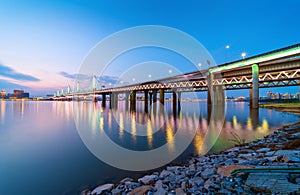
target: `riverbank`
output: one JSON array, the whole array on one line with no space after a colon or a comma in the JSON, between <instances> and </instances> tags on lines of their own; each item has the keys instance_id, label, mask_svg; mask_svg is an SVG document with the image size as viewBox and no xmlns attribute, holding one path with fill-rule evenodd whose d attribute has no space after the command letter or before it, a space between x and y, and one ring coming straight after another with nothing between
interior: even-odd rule
<instances>
[{"instance_id":1,"label":"riverbank","mask_svg":"<svg viewBox=\"0 0 300 195\"><path fill-rule=\"evenodd\" d=\"M242 193L249 194L255 194L259 192L268 193L300 193L300 173L295 174L289 173L268 173L268 171L248 174L242 173L237 176L233 177L229 174L234 170L242 168L263 168L267 169L274 168L300 168L300 123L296 123L282 128L267 136L260 140L258 140L231 148L217 154L207 155L192 158L185 164L181 166L170 166L159 172L155 172L135 180L128 178L124 179L116 184L107 184L99 186L92 190L84 190L82 194L125 194L133 195L138 194L154 194L158 195L165 194L201 194L205 193L236 194ZM279 183L286 187L277 187Z\"/></svg>"},{"instance_id":2,"label":"riverbank","mask_svg":"<svg viewBox=\"0 0 300 195\"><path fill-rule=\"evenodd\" d=\"M299 102L297 103L270 103L262 104L258 105L262 108L265 108L274 109L278 111L284 112L288 112L296 114L300 114L300 104Z\"/></svg>"}]
</instances>

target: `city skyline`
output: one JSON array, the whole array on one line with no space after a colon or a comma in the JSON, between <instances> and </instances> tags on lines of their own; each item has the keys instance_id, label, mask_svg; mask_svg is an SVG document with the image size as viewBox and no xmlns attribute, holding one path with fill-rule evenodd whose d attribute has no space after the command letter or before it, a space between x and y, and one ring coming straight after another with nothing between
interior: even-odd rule
<instances>
[{"instance_id":1,"label":"city skyline","mask_svg":"<svg viewBox=\"0 0 300 195\"><path fill-rule=\"evenodd\" d=\"M27 2L17 1L3 2L0 9L2 29L0 39L1 44L0 53L0 88L9 91L16 89L23 89L30 92L33 96L52 94L58 90L65 89L69 85L74 86L74 77L77 73L84 58L92 47L109 35L123 29L141 25L161 25L176 28L191 35L204 45L214 58L217 65L242 58L241 54L245 52L246 57L252 56L300 42L297 32L299 28L296 24L300 15L297 10L300 2L291 0L290 3L284 3L269 1L254 1L250 2L220 1L179 3L154 1L148 2L130 1L126 2L118 1L111 2L81 1L33 1ZM184 72L190 72L189 67L181 64L181 60L171 55L159 56L155 50L143 50L135 52L116 61L110 71L107 79L118 75L118 67L127 67L123 64L135 64L145 60L153 59L167 62L179 68ZM297 87L281 88L275 90L283 93L288 90L297 91ZM240 94L247 96L249 92L237 92L236 97ZM267 91L261 90L262 95Z\"/></svg>"}]
</instances>

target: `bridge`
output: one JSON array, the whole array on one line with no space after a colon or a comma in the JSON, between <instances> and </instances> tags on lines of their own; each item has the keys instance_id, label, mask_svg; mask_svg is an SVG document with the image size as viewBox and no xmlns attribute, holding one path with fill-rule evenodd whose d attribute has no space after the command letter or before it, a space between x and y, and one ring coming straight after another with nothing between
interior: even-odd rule
<instances>
[{"instance_id":1,"label":"bridge","mask_svg":"<svg viewBox=\"0 0 300 195\"><path fill-rule=\"evenodd\" d=\"M208 106L218 104L224 103L225 97L224 90L230 90L249 89L250 96L250 106L254 109L258 109L259 92L259 88L279 87L300 85L300 44L297 44L265 53L240 60L227 63L209 68L209 69L187 73L185 74L137 84L115 87L98 89L96 76L93 77L92 86L93 89L88 91L81 91L78 82L73 93L69 86L66 91L57 92L51 99L56 100L79 100L89 96L96 102L99 96L102 96L102 106L106 107L106 101L109 100L109 108L118 108L118 94L124 94L126 107L135 112L136 108L137 94L143 94L145 103L145 112L148 112L148 106L157 101L164 106L165 101L165 93L172 93L172 101L173 111L180 110L181 106L181 93L186 92L208 91L207 96Z\"/></svg>"}]
</instances>

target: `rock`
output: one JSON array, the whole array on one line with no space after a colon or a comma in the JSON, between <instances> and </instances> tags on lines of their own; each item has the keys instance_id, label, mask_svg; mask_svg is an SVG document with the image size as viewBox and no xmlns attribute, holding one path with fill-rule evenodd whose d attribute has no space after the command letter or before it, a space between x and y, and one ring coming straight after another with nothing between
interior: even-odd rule
<instances>
[{"instance_id":1,"label":"rock","mask_svg":"<svg viewBox=\"0 0 300 195\"><path fill-rule=\"evenodd\" d=\"M233 194L231 192L223 188L219 190L219 194Z\"/></svg>"},{"instance_id":2,"label":"rock","mask_svg":"<svg viewBox=\"0 0 300 195\"><path fill-rule=\"evenodd\" d=\"M111 193L114 195L121 195L123 190L121 189L115 189L117 188L113 189L112 188Z\"/></svg>"},{"instance_id":3,"label":"rock","mask_svg":"<svg viewBox=\"0 0 300 195\"><path fill-rule=\"evenodd\" d=\"M172 174L174 174L174 173L168 170L163 170L160 174L159 176L161 179L166 177Z\"/></svg>"},{"instance_id":4,"label":"rock","mask_svg":"<svg viewBox=\"0 0 300 195\"><path fill-rule=\"evenodd\" d=\"M234 161L230 158L231 159L227 159L224 163L225 165L234 164Z\"/></svg>"},{"instance_id":5,"label":"rock","mask_svg":"<svg viewBox=\"0 0 300 195\"><path fill-rule=\"evenodd\" d=\"M161 180L158 180L155 185L156 191L155 193L154 191L154 195L163 195L167 193L167 191L163 188L163 184Z\"/></svg>"},{"instance_id":6,"label":"rock","mask_svg":"<svg viewBox=\"0 0 300 195\"><path fill-rule=\"evenodd\" d=\"M239 158L243 158L246 159L255 155L257 154L255 153L248 153L246 154L239 154L238 156Z\"/></svg>"},{"instance_id":7,"label":"rock","mask_svg":"<svg viewBox=\"0 0 300 195\"><path fill-rule=\"evenodd\" d=\"M218 168L217 173L224 176L229 177L232 171L237 170L235 169L251 168L254 166L237 165L226 165L228 166L220 167Z\"/></svg>"},{"instance_id":8,"label":"rock","mask_svg":"<svg viewBox=\"0 0 300 195\"><path fill-rule=\"evenodd\" d=\"M189 183L193 186L203 186L204 184L204 180L200 177L195 177L197 178L193 178L189 180Z\"/></svg>"},{"instance_id":9,"label":"rock","mask_svg":"<svg viewBox=\"0 0 300 195\"><path fill-rule=\"evenodd\" d=\"M277 157L275 156L271 156L269 157L265 157L265 159L271 162L274 162L275 161Z\"/></svg>"},{"instance_id":10,"label":"rock","mask_svg":"<svg viewBox=\"0 0 300 195\"><path fill-rule=\"evenodd\" d=\"M266 157L270 157L274 155L275 151L269 151L271 152L266 152L265 155Z\"/></svg>"},{"instance_id":11,"label":"rock","mask_svg":"<svg viewBox=\"0 0 300 195\"><path fill-rule=\"evenodd\" d=\"M185 174L188 176L193 176L195 173L195 171L193 170L186 170Z\"/></svg>"},{"instance_id":12,"label":"rock","mask_svg":"<svg viewBox=\"0 0 300 195\"><path fill-rule=\"evenodd\" d=\"M294 155L298 155L299 156L300 155L300 151L298 150L279 150L275 152L274 156L281 156Z\"/></svg>"},{"instance_id":13,"label":"rock","mask_svg":"<svg viewBox=\"0 0 300 195\"><path fill-rule=\"evenodd\" d=\"M91 191L87 189L85 190L83 190L80 195L91 195Z\"/></svg>"},{"instance_id":14,"label":"rock","mask_svg":"<svg viewBox=\"0 0 300 195\"><path fill-rule=\"evenodd\" d=\"M153 195L153 192L149 191L148 190L147 195Z\"/></svg>"},{"instance_id":15,"label":"rock","mask_svg":"<svg viewBox=\"0 0 300 195\"><path fill-rule=\"evenodd\" d=\"M240 150L240 148L239 147L235 147L227 150L225 151L229 153L232 152L239 152Z\"/></svg>"},{"instance_id":16,"label":"rock","mask_svg":"<svg viewBox=\"0 0 300 195\"><path fill-rule=\"evenodd\" d=\"M216 173L216 168L209 168L205 169L201 174L201 177L206 180L207 179Z\"/></svg>"},{"instance_id":17,"label":"rock","mask_svg":"<svg viewBox=\"0 0 300 195\"><path fill-rule=\"evenodd\" d=\"M208 190L211 188L216 189L216 190L220 189L220 186L219 186L213 182L209 180L207 180L204 184L204 188Z\"/></svg>"},{"instance_id":18,"label":"rock","mask_svg":"<svg viewBox=\"0 0 300 195\"><path fill-rule=\"evenodd\" d=\"M181 186L182 189L186 189L187 187L187 182L185 181L183 181L180 186Z\"/></svg>"},{"instance_id":19,"label":"rock","mask_svg":"<svg viewBox=\"0 0 300 195\"><path fill-rule=\"evenodd\" d=\"M176 188L175 192L176 194L177 195L185 195L186 194L182 188Z\"/></svg>"},{"instance_id":20,"label":"rock","mask_svg":"<svg viewBox=\"0 0 300 195\"><path fill-rule=\"evenodd\" d=\"M167 167L167 170L170 171L174 172L178 170L178 169L182 169L182 167L178 166L174 166L170 167Z\"/></svg>"},{"instance_id":21,"label":"rock","mask_svg":"<svg viewBox=\"0 0 300 195\"><path fill-rule=\"evenodd\" d=\"M211 160L210 159L210 158L205 156L201 156L196 160L199 160L197 161L201 163L204 162Z\"/></svg>"},{"instance_id":22,"label":"rock","mask_svg":"<svg viewBox=\"0 0 300 195\"><path fill-rule=\"evenodd\" d=\"M159 179L157 175L147 175L143 177L138 179L138 182L143 183L141 184L147 185L156 181Z\"/></svg>"},{"instance_id":23,"label":"rock","mask_svg":"<svg viewBox=\"0 0 300 195\"><path fill-rule=\"evenodd\" d=\"M298 156L292 155L288 155L283 157L283 161L287 163L300 163L300 157Z\"/></svg>"},{"instance_id":24,"label":"rock","mask_svg":"<svg viewBox=\"0 0 300 195\"><path fill-rule=\"evenodd\" d=\"M261 153L265 153L270 151L270 148L261 148L257 150L256 151L256 152Z\"/></svg>"},{"instance_id":25,"label":"rock","mask_svg":"<svg viewBox=\"0 0 300 195\"><path fill-rule=\"evenodd\" d=\"M194 171L195 171L195 166L196 165L192 164L190 165L189 166L189 170Z\"/></svg>"},{"instance_id":26,"label":"rock","mask_svg":"<svg viewBox=\"0 0 300 195\"><path fill-rule=\"evenodd\" d=\"M120 183L124 183L129 181L130 182L134 181L133 180L132 178L125 178L121 180Z\"/></svg>"},{"instance_id":27,"label":"rock","mask_svg":"<svg viewBox=\"0 0 300 195\"><path fill-rule=\"evenodd\" d=\"M93 195L95 194L98 195L105 191L110 191L114 185L115 184L105 184L100 186L99 186L95 188L92 192Z\"/></svg>"},{"instance_id":28,"label":"rock","mask_svg":"<svg viewBox=\"0 0 300 195\"><path fill-rule=\"evenodd\" d=\"M238 186L233 189L239 194L243 194L244 190L239 186Z\"/></svg>"},{"instance_id":29,"label":"rock","mask_svg":"<svg viewBox=\"0 0 300 195\"><path fill-rule=\"evenodd\" d=\"M144 185L146 186L142 186L134 189L130 192L129 191L129 195L143 195L148 191L150 190L151 186L149 185Z\"/></svg>"},{"instance_id":30,"label":"rock","mask_svg":"<svg viewBox=\"0 0 300 195\"><path fill-rule=\"evenodd\" d=\"M239 159L237 163L239 165L248 165L251 163L247 160L241 159Z\"/></svg>"}]
</instances>

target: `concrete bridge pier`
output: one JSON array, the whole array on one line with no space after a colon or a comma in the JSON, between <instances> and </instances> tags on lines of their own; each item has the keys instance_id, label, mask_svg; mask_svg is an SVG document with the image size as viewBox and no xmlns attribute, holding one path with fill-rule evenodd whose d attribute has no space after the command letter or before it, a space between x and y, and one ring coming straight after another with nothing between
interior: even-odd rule
<instances>
[{"instance_id":1,"label":"concrete bridge pier","mask_svg":"<svg viewBox=\"0 0 300 195\"><path fill-rule=\"evenodd\" d=\"M156 114L157 108L157 90L153 90L153 106L152 110L153 108L153 113Z\"/></svg>"},{"instance_id":2,"label":"concrete bridge pier","mask_svg":"<svg viewBox=\"0 0 300 195\"><path fill-rule=\"evenodd\" d=\"M118 94L113 92L111 92L110 95L110 102L109 100L110 109L117 109L118 107Z\"/></svg>"},{"instance_id":3,"label":"concrete bridge pier","mask_svg":"<svg viewBox=\"0 0 300 195\"><path fill-rule=\"evenodd\" d=\"M177 95L176 91L173 91L172 94L172 106L174 118L176 116L177 112L177 101L178 103L177 99Z\"/></svg>"},{"instance_id":4,"label":"concrete bridge pier","mask_svg":"<svg viewBox=\"0 0 300 195\"><path fill-rule=\"evenodd\" d=\"M113 93L114 95L114 100L113 107L114 109L118 109L118 93Z\"/></svg>"},{"instance_id":5,"label":"concrete bridge pier","mask_svg":"<svg viewBox=\"0 0 300 195\"><path fill-rule=\"evenodd\" d=\"M125 95L125 100L124 98L125 104L125 110L127 111L129 108L129 99L130 93L126 92Z\"/></svg>"},{"instance_id":6,"label":"concrete bridge pier","mask_svg":"<svg viewBox=\"0 0 300 195\"><path fill-rule=\"evenodd\" d=\"M178 113L180 113L181 109L181 92L180 91L178 92L177 93L178 98L177 96L178 99Z\"/></svg>"},{"instance_id":7,"label":"concrete bridge pier","mask_svg":"<svg viewBox=\"0 0 300 195\"><path fill-rule=\"evenodd\" d=\"M145 113L148 113L148 96L149 92L150 91L146 90L144 92L144 109Z\"/></svg>"},{"instance_id":8,"label":"concrete bridge pier","mask_svg":"<svg viewBox=\"0 0 300 195\"><path fill-rule=\"evenodd\" d=\"M93 95L93 102L97 102L98 100L97 96L95 95Z\"/></svg>"},{"instance_id":9,"label":"concrete bridge pier","mask_svg":"<svg viewBox=\"0 0 300 195\"><path fill-rule=\"evenodd\" d=\"M151 92L149 92L149 102L150 106L151 106L153 102L152 103L153 99L153 93Z\"/></svg>"},{"instance_id":10,"label":"concrete bridge pier","mask_svg":"<svg viewBox=\"0 0 300 195\"><path fill-rule=\"evenodd\" d=\"M259 92L259 66L257 64L253 64L255 65L252 65L252 85L250 91L250 108L254 109L258 109Z\"/></svg>"},{"instance_id":11,"label":"concrete bridge pier","mask_svg":"<svg viewBox=\"0 0 300 195\"><path fill-rule=\"evenodd\" d=\"M161 89L159 91L159 98L160 106L159 104L160 112L161 113L165 112L164 111L164 91L165 90Z\"/></svg>"},{"instance_id":12,"label":"concrete bridge pier","mask_svg":"<svg viewBox=\"0 0 300 195\"><path fill-rule=\"evenodd\" d=\"M109 108L112 109L112 93L109 93Z\"/></svg>"},{"instance_id":13,"label":"concrete bridge pier","mask_svg":"<svg viewBox=\"0 0 300 195\"><path fill-rule=\"evenodd\" d=\"M251 123L253 130L256 130L259 125L259 109L250 109L250 115Z\"/></svg>"},{"instance_id":14,"label":"concrete bridge pier","mask_svg":"<svg viewBox=\"0 0 300 195\"><path fill-rule=\"evenodd\" d=\"M104 92L102 95L102 107L106 107L106 94Z\"/></svg>"},{"instance_id":15,"label":"concrete bridge pier","mask_svg":"<svg viewBox=\"0 0 300 195\"><path fill-rule=\"evenodd\" d=\"M133 112L137 111L136 110L136 91L132 91L130 95L130 110Z\"/></svg>"},{"instance_id":16,"label":"concrete bridge pier","mask_svg":"<svg viewBox=\"0 0 300 195\"><path fill-rule=\"evenodd\" d=\"M157 91L155 90L153 90L153 103L156 103L157 101Z\"/></svg>"},{"instance_id":17,"label":"concrete bridge pier","mask_svg":"<svg viewBox=\"0 0 300 195\"><path fill-rule=\"evenodd\" d=\"M159 98L160 104L164 105L164 91L165 90L161 89L159 91Z\"/></svg>"},{"instance_id":18,"label":"concrete bridge pier","mask_svg":"<svg viewBox=\"0 0 300 195\"><path fill-rule=\"evenodd\" d=\"M210 122L212 107L212 101L214 98L213 99L214 94L213 89L213 74L209 72L208 76L207 77L207 113L208 123Z\"/></svg>"}]
</instances>

